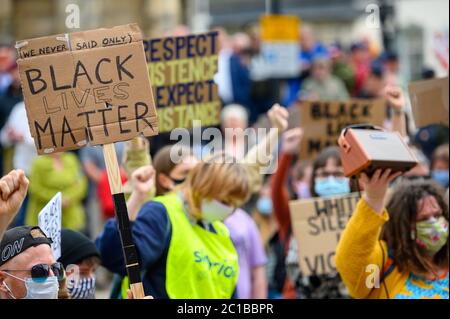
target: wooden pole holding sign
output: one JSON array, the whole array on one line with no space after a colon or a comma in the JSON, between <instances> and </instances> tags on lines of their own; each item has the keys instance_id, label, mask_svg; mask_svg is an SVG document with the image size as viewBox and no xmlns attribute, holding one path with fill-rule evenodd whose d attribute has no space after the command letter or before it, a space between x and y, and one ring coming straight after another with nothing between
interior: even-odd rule
<instances>
[{"instance_id":1,"label":"wooden pole holding sign","mask_svg":"<svg viewBox=\"0 0 450 319\"><path fill-rule=\"evenodd\" d=\"M130 288L133 294L134 299L143 299L145 295L140 277L140 269L138 261L136 249L132 240L131 230L126 203L125 196L123 192L119 166L118 163L115 148L113 143L103 145L103 154L107 171L108 179L115 209L125 262L127 273L129 278Z\"/></svg>"}]
</instances>

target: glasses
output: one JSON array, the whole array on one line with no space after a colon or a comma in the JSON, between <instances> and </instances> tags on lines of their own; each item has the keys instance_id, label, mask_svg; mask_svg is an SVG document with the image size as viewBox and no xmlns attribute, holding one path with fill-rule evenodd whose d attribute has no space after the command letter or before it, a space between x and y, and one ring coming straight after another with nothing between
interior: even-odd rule
<instances>
[{"instance_id":1,"label":"glasses","mask_svg":"<svg viewBox=\"0 0 450 319\"><path fill-rule=\"evenodd\" d=\"M53 273L57 278L60 281L64 279L65 275L64 267L63 266L59 261L51 265L45 264L37 264L33 266L30 270L3 270L6 272L29 271L30 271L32 280L39 283L46 281L46 280L50 275L50 269L51 269Z\"/></svg>"}]
</instances>

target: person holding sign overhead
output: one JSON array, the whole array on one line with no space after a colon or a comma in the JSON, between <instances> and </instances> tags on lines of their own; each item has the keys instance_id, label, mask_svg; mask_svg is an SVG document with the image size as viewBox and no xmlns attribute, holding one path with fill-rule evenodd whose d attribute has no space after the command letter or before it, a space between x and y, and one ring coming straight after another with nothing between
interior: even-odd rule
<instances>
[{"instance_id":1,"label":"person holding sign overhead","mask_svg":"<svg viewBox=\"0 0 450 319\"><path fill-rule=\"evenodd\" d=\"M262 250L257 240L253 240L254 228L247 216L242 217L243 211L236 210L236 213L226 220L226 226L229 228L231 239L239 255L239 265L240 269L236 291L239 298L248 297L242 290L252 286L252 297L259 298L264 295L265 289L260 287L265 286L264 261ZM165 146L156 153L153 163L155 174L156 195L160 196L173 192L175 188L179 188L181 184L185 182L188 175L198 162L191 148L176 144L171 146ZM240 162L244 167L250 186L250 193L258 192L261 182L260 170L268 165L262 161L260 155L263 150L271 149L270 155L278 137L278 133L284 131L288 126L287 120L288 114L284 108L276 103L268 113L272 128L268 136L252 147L246 155ZM134 183L133 175L138 176L145 175L152 170L142 158L148 153L148 149L142 148L133 153L130 148L126 153L127 160L124 165L134 167L128 172L134 189L127 203L130 220L136 220L134 225L143 220L136 219L144 202L150 200L152 196L152 187L147 191L145 200L139 187L143 183ZM118 279L113 287L112 296L127 297L128 277L121 281L120 288ZM103 246L105 254L109 254L109 244ZM170 154L177 154L178 160L174 161ZM257 258L247 263L250 255ZM105 228L105 234L110 227L108 222ZM100 235L97 244L103 241ZM164 223L160 223L160 227L164 227ZM245 236L238 236L243 232ZM241 223L243 218L246 223Z\"/></svg>"},{"instance_id":2,"label":"person holding sign overhead","mask_svg":"<svg viewBox=\"0 0 450 319\"><path fill-rule=\"evenodd\" d=\"M305 298L322 299L333 298L346 298L347 294L338 275L338 274L306 276L302 275L299 265L298 251L297 242L292 235L292 224L288 202L289 200L289 195L286 189L282 190L287 179L289 168L294 156L298 152L301 136L298 132L296 139L294 132L287 131L283 137L284 145L282 148L280 161L278 170L273 177L272 196L272 200L274 204L274 211L279 223L279 227L280 237L286 248L287 281L283 293L284 295L302 299ZM338 147L328 147L321 152L314 161L310 188L310 192L313 197L327 197L347 194L351 192L350 182L343 174L343 170Z\"/></svg>"},{"instance_id":3,"label":"person holding sign overhead","mask_svg":"<svg viewBox=\"0 0 450 319\"><path fill-rule=\"evenodd\" d=\"M415 181L403 182L393 190L391 198L386 202L386 195L389 184L402 173L391 174L391 169L383 170L378 169L370 178L363 172L361 178L365 191L343 233L336 252L336 266L351 295L356 298L395 299L449 299L449 274L448 208L444 199L444 191L435 184L424 181Z\"/></svg>"}]
</instances>

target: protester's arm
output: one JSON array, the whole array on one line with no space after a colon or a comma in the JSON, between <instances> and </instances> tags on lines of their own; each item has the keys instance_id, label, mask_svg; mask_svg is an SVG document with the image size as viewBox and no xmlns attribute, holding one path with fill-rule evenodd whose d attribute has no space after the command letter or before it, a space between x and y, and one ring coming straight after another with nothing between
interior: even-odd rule
<instances>
[{"instance_id":1,"label":"protester's arm","mask_svg":"<svg viewBox=\"0 0 450 319\"><path fill-rule=\"evenodd\" d=\"M12 221L18 212L27 193L29 182L22 170L13 170L8 174L0 179L0 240L1 240L8 226Z\"/></svg>"},{"instance_id":2,"label":"protester's arm","mask_svg":"<svg viewBox=\"0 0 450 319\"><path fill-rule=\"evenodd\" d=\"M267 135L249 150L245 157L242 161L243 164L255 165L257 169L265 167L269 164L268 158L265 155L274 153L275 148L278 143L279 134L283 133L287 129L288 125L288 111L283 107L275 103L267 113L271 123L272 127Z\"/></svg>"},{"instance_id":3,"label":"protester's arm","mask_svg":"<svg viewBox=\"0 0 450 319\"><path fill-rule=\"evenodd\" d=\"M251 298L254 299L267 299L268 297L268 285L267 278L266 269L264 265L260 265L262 266L257 266L252 268L251 272L252 280L252 294Z\"/></svg>"},{"instance_id":4,"label":"protester's arm","mask_svg":"<svg viewBox=\"0 0 450 319\"><path fill-rule=\"evenodd\" d=\"M289 168L293 159L293 155L286 154L282 153L279 160L277 170L272 177L271 190L271 195L273 206L273 213L277 220L278 224L278 228L280 239L285 244L290 230L291 224L290 214L288 202L289 202L289 197L288 192L285 186L285 183L287 179Z\"/></svg>"},{"instance_id":5,"label":"protester's arm","mask_svg":"<svg viewBox=\"0 0 450 319\"><path fill-rule=\"evenodd\" d=\"M133 190L127 202L128 214L131 221L135 220L144 202L148 200L148 195L155 186L155 171L151 165L147 165L138 168L132 173L131 180L133 186Z\"/></svg>"},{"instance_id":6,"label":"protester's arm","mask_svg":"<svg viewBox=\"0 0 450 319\"><path fill-rule=\"evenodd\" d=\"M277 170L273 176L272 181L271 194L273 206L273 212L278 221L280 238L283 243L286 243L288 235L290 230L291 224L289 205L289 194L286 185L288 178L289 168L294 157L294 154L298 153L303 132L300 128L288 130L283 136L281 154Z\"/></svg>"},{"instance_id":7,"label":"protester's arm","mask_svg":"<svg viewBox=\"0 0 450 319\"><path fill-rule=\"evenodd\" d=\"M389 219L388 213L384 207L384 200L389 183L401 173L390 174L391 170L382 171L378 169L370 179L363 173L360 181L364 184L365 193L364 197L358 202L357 206L344 231L337 247L335 259L337 269L343 281L346 285L352 297L359 298L363 298L367 297L373 288L367 284L368 277L370 273L366 271L370 265L377 265L379 270L384 266L382 263L387 257L387 251L380 246L379 238L383 224Z\"/></svg>"},{"instance_id":8,"label":"protester's arm","mask_svg":"<svg viewBox=\"0 0 450 319\"><path fill-rule=\"evenodd\" d=\"M392 122L392 130L400 133L402 137L407 137L406 122L406 117L404 112L405 102L401 87L389 86L385 88L385 93L388 103L392 107L393 111L391 120Z\"/></svg>"},{"instance_id":9,"label":"protester's arm","mask_svg":"<svg viewBox=\"0 0 450 319\"><path fill-rule=\"evenodd\" d=\"M142 208L135 222L131 222L132 234L132 238L138 253L141 269L146 269L152 266L162 255L167 248L170 242L170 226L166 209L162 204L155 202L148 202ZM115 219L111 219L106 222L103 232L96 238L96 245L101 255L103 266L111 271L125 277L126 273L125 266L117 223Z\"/></svg>"},{"instance_id":10,"label":"protester's arm","mask_svg":"<svg viewBox=\"0 0 450 319\"><path fill-rule=\"evenodd\" d=\"M249 253L250 253L251 267L251 284L252 282L251 297L253 299L266 299L268 294L268 287L267 276L265 268L265 264L267 263L267 259L265 254L264 247L262 243L259 231L257 226L253 219L249 217L248 228L249 241L251 245Z\"/></svg>"}]
</instances>

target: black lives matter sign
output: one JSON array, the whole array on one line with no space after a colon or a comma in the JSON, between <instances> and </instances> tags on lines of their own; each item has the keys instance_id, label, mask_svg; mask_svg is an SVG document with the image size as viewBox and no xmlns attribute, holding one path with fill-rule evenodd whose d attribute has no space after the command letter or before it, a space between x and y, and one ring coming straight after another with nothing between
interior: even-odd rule
<instances>
[{"instance_id":1,"label":"black lives matter sign","mask_svg":"<svg viewBox=\"0 0 450 319\"><path fill-rule=\"evenodd\" d=\"M156 135L158 131L157 117L147 69L141 33L136 23L107 29L100 29L21 41L17 43L19 59L18 63L30 130L39 154L45 154L79 148L88 144L97 145L132 139L139 134L146 136Z\"/></svg>"},{"instance_id":2,"label":"black lives matter sign","mask_svg":"<svg viewBox=\"0 0 450 319\"><path fill-rule=\"evenodd\" d=\"M336 250L341 234L345 228L359 200L359 195L356 193L330 198L316 198L293 201L289 202L294 235L298 245L298 251L299 265L302 272L305 276L336 273L335 256Z\"/></svg>"},{"instance_id":3,"label":"black lives matter sign","mask_svg":"<svg viewBox=\"0 0 450 319\"><path fill-rule=\"evenodd\" d=\"M304 134L300 152L302 159L314 159L321 150L329 146L335 146L341 133L342 129L349 125L367 123L379 126L383 126L386 113L386 102L382 99L369 100L363 99L352 99L347 101L303 101L300 106L300 127L304 128Z\"/></svg>"}]
</instances>

